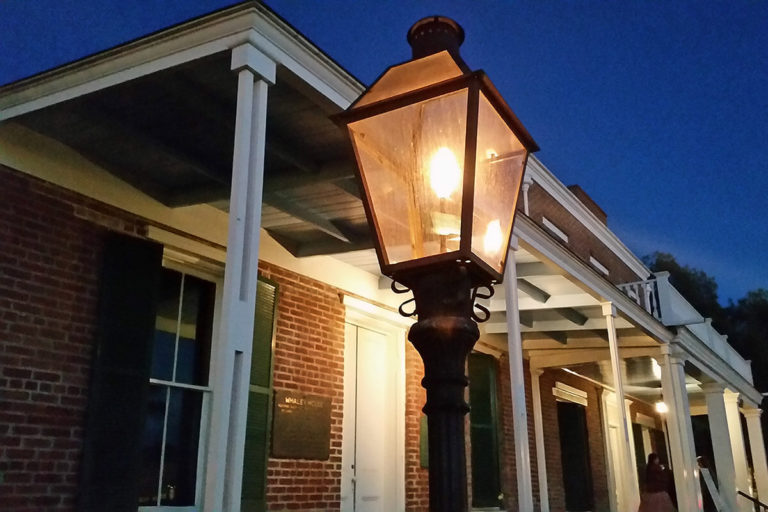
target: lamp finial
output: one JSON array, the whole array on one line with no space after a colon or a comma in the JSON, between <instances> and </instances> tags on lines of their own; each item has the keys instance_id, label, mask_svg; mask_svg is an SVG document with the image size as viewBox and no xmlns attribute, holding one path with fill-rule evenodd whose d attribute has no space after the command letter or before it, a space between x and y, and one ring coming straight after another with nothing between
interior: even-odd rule
<instances>
[{"instance_id":1,"label":"lamp finial","mask_svg":"<svg viewBox=\"0 0 768 512\"><path fill-rule=\"evenodd\" d=\"M434 15L424 18L416 22L408 31L407 39L412 48L412 57L416 59L446 50L458 56L460 46L464 40L464 30L457 22L447 17Z\"/></svg>"}]
</instances>

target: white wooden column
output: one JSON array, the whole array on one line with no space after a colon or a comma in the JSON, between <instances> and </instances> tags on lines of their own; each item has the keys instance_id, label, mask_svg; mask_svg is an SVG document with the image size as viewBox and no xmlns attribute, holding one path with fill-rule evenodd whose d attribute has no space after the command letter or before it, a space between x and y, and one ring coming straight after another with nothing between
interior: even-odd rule
<instances>
[{"instance_id":1,"label":"white wooden column","mask_svg":"<svg viewBox=\"0 0 768 512\"><path fill-rule=\"evenodd\" d=\"M508 342L508 351L515 444L518 508L519 512L533 512L533 502L531 478L531 468L528 429L523 362L522 342L520 329L515 251L519 248L517 237L513 235L510 245L504 279Z\"/></svg>"},{"instance_id":2,"label":"white wooden column","mask_svg":"<svg viewBox=\"0 0 768 512\"><path fill-rule=\"evenodd\" d=\"M243 458L257 282L266 128L267 87L275 81L275 63L250 44L244 44L233 49L231 66L238 74L237 104L225 274L211 380L213 391L206 465L204 507L205 512L232 512L240 510Z\"/></svg>"},{"instance_id":3,"label":"white wooden column","mask_svg":"<svg viewBox=\"0 0 768 512\"><path fill-rule=\"evenodd\" d=\"M616 399L616 405L621 431L621 462L623 469L618 473L628 476L635 475L634 460L630 450L631 444L623 384L622 367L618 346L617 332L615 326L616 308L611 302L601 303L602 312L606 322L611 360L613 383ZM629 495L624 498L629 501L627 510L637 510L640 501L638 481L634 479L628 485Z\"/></svg>"},{"instance_id":4,"label":"white wooden column","mask_svg":"<svg viewBox=\"0 0 768 512\"><path fill-rule=\"evenodd\" d=\"M670 354L669 346L665 345L662 349L662 358L659 362L662 375L662 390L664 401L668 407L667 422L670 452L673 464L673 472L678 501L678 511L683 512L697 512L702 510L701 492L698 480L698 474L690 415L690 410L685 382L684 360Z\"/></svg>"},{"instance_id":5,"label":"white wooden column","mask_svg":"<svg viewBox=\"0 0 768 512\"><path fill-rule=\"evenodd\" d=\"M542 369L531 367L530 371L531 375L531 388L535 438L539 489L540 512L549 512L548 487L548 483L546 461L546 454L543 427L543 419L540 388L540 376L544 373Z\"/></svg>"},{"instance_id":6,"label":"white wooden column","mask_svg":"<svg viewBox=\"0 0 768 512\"><path fill-rule=\"evenodd\" d=\"M739 409L739 394L727 390L724 395L726 412L730 436L730 443L733 453L734 467L735 465L736 488L748 494L750 493L750 484L747 459ZM743 512L751 512L753 509L751 502L745 498L738 497L739 509Z\"/></svg>"},{"instance_id":7,"label":"white wooden column","mask_svg":"<svg viewBox=\"0 0 768 512\"><path fill-rule=\"evenodd\" d=\"M764 503L768 503L768 465L766 461L766 456L762 426L760 419L761 414L763 411L759 408L752 406L746 406L742 411L746 419L748 433L753 465L754 475L759 500Z\"/></svg>"},{"instance_id":8,"label":"white wooden column","mask_svg":"<svg viewBox=\"0 0 768 512\"><path fill-rule=\"evenodd\" d=\"M726 411L724 396L725 387L719 383L708 383L701 386L706 398L707 410L713 453L715 459L719 493L728 510L737 510L736 476L728 422Z\"/></svg>"}]
</instances>

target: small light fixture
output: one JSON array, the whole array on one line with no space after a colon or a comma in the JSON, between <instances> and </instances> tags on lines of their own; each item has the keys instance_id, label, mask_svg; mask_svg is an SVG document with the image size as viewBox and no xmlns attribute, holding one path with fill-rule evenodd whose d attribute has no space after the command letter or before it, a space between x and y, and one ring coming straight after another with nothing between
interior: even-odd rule
<instances>
[{"instance_id":1,"label":"small light fixture","mask_svg":"<svg viewBox=\"0 0 768 512\"><path fill-rule=\"evenodd\" d=\"M655 409L657 413L662 414L666 414L668 411L668 407L666 403L662 401L657 401L655 404Z\"/></svg>"}]
</instances>

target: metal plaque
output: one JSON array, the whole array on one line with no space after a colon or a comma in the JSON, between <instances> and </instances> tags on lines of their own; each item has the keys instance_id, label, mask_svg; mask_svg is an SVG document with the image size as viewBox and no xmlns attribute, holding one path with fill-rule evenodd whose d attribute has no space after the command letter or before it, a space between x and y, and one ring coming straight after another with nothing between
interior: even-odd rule
<instances>
[{"instance_id":1,"label":"metal plaque","mask_svg":"<svg viewBox=\"0 0 768 512\"><path fill-rule=\"evenodd\" d=\"M272 437L272 456L278 458L325 460L329 458L331 418L330 420L331 398L306 394L294 391L276 390L275 394Z\"/></svg>"}]
</instances>

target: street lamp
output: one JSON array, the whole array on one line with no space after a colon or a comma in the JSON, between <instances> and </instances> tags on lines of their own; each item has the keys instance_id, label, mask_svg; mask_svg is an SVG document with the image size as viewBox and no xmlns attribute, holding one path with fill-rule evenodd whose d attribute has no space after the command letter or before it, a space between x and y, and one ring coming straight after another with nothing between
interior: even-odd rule
<instances>
[{"instance_id":1,"label":"street lamp","mask_svg":"<svg viewBox=\"0 0 768 512\"><path fill-rule=\"evenodd\" d=\"M493 283L502 282L516 206L528 154L539 148L482 70L471 72L457 51L465 36L461 27L449 18L434 16L420 20L407 32L413 53L412 60L390 67L338 119L348 130L356 156L365 207L382 273L406 288L392 287L398 293L413 291L416 308L409 314L401 307L401 314L419 316L408 336L424 361L427 402L423 409L428 418L430 510L443 512L467 510L464 416L469 410L464 398L466 358L480 334L476 322L488 319L488 310L474 303L476 298L491 296Z\"/></svg>"}]
</instances>

